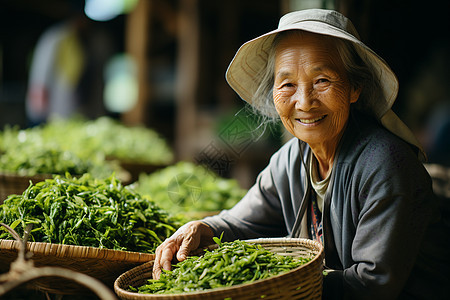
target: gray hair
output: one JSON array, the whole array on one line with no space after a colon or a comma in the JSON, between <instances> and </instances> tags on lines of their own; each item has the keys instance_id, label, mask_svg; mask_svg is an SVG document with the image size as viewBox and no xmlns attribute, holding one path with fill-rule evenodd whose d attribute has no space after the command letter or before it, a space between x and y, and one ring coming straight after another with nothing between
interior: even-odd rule
<instances>
[{"instance_id":1,"label":"gray hair","mask_svg":"<svg viewBox=\"0 0 450 300\"><path fill-rule=\"evenodd\" d=\"M366 64L364 59L362 59L351 42L341 39L329 36L323 36L334 41L336 48L347 72L347 75L353 88L361 88L361 93L358 101L353 104L355 108L376 116L377 112L372 111L373 107L372 103L383 97L383 93L379 79L376 75L372 67ZM274 39L268 54L267 64L257 76L255 81L257 84L256 90L251 99L251 104L254 111L267 117L273 121L279 120L279 116L275 108L273 100L273 91L275 67L275 52L277 46L281 40L288 35L300 31L297 30L293 31L288 31L277 34Z\"/></svg>"}]
</instances>

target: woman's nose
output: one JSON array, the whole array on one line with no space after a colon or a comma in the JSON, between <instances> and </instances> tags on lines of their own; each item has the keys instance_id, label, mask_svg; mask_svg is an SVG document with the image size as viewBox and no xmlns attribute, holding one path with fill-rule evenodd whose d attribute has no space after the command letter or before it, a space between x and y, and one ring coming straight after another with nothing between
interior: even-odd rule
<instances>
[{"instance_id":1,"label":"woman's nose","mask_svg":"<svg viewBox=\"0 0 450 300\"><path fill-rule=\"evenodd\" d=\"M295 102L295 109L298 110L305 111L309 111L314 108L318 107L318 103L317 99L313 96L313 94L310 89L306 87L298 86L296 93L293 95L293 99Z\"/></svg>"}]
</instances>

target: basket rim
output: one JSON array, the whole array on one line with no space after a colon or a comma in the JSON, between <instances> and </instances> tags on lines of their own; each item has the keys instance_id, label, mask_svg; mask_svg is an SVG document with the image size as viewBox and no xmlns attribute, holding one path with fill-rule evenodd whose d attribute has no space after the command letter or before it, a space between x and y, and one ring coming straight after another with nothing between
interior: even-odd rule
<instances>
[{"instance_id":1,"label":"basket rim","mask_svg":"<svg viewBox=\"0 0 450 300\"><path fill-rule=\"evenodd\" d=\"M111 261L124 261L132 263L137 263L146 262L154 259L155 254L121 250L117 250L88 246L70 245L41 242L27 242L27 251L36 254L44 256L51 256L61 258L92 259L100 259ZM19 251L21 242L14 240L0 239L0 253L4 250L15 250Z\"/></svg>"},{"instance_id":2,"label":"basket rim","mask_svg":"<svg viewBox=\"0 0 450 300\"><path fill-rule=\"evenodd\" d=\"M27 173L22 174L17 172L4 171L0 171L0 178L4 178L19 179L27 178L34 179L32 178L45 179L50 179L52 178L54 174L48 173L44 173L26 174Z\"/></svg>"},{"instance_id":3,"label":"basket rim","mask_svg":"<svg viewBox=\"0 0 450 300\"><path fill-rule=\"evenodd\" d=\"M317 241L303 238L258 238L245 240L244 241L252 243L276 243L300 245L308 245L316 248L317 252L313 258L308 262L296 268L290 270L281 274L275 275L268 278L258 280L251 282L234 285L227 287L220 287L201 291L197 291L173 294L142 294L128 291L119 287L119 281L130 273L138 269L146 267L153 264L154 260L149 261L122 274L114 281L114 290L118 296L125 295L136 298L149 299L180 298L180 299L191 296L204 296L224 292L231 292L243 288L248 288L257 285L263 285L269 281L276 279L280 280L284 277L287 277L300 270L322 262L324 257L324 246Z\"/></svg>"}]
</instances>

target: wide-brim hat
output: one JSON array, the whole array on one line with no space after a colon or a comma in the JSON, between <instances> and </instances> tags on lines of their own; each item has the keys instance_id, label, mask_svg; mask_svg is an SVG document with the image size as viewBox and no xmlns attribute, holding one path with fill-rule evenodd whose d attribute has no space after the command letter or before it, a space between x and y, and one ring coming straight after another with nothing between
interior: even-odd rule
<instances>
[{"instance_id":1,"label":"wide-brim hat","mask_svg":"<svg viewBox=\"0 0 450 300\"><path fill-rule=\"evenodd\" d=\"M269 54L275 36L281 32L291 30L302 30L318 34L331 36L352 42L359 55L374 72L379 80L382 91L382 98L373 103L365 104L387 129L411 144L415 145L420 150L421 158L425 158L424 151L411 131L394 113L391 108L397 96L399 87L397 77L385 61L361 41L357 32L350 20L335 10L315 9L307 9L286 14L280 19L278 28L251 40L243 44L237 51L226 72L226 79L228 83L242 99L251 104L253 95L258 87L260 78L259 74L266 67Z\"/></svg>"}]
</instances>

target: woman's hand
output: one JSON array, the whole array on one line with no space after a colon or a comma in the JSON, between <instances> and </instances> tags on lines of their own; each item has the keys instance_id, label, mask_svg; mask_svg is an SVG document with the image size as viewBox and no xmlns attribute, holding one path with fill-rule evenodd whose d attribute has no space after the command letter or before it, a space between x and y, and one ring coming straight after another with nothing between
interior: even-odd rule
<instances>
[{"instance_id":1,"label":"woman's hand","mask_svg":"<svg viewBox=\"0 0 450 300\"><path fill-rule=\"evenodd\" d=\"M182 226L170 237L157 247L156 252L155 261L153 267L153 279L159 279L162 269L171 270L171 262L175 255L178 261L183 261L191 251L195 250L202 246L206 246L213 243L212 239L214 235L213 230L206 224L200 221L192 221Z\"/></svg>"}]
</instances>

